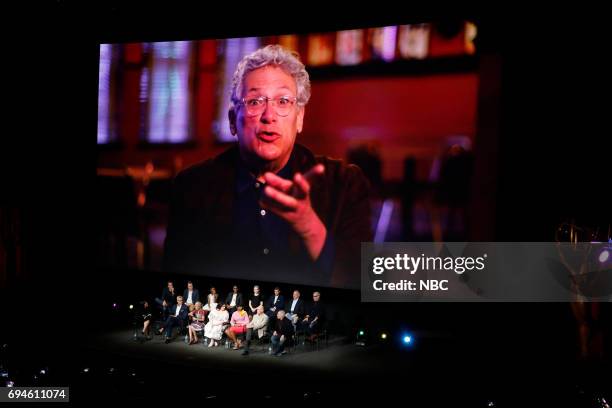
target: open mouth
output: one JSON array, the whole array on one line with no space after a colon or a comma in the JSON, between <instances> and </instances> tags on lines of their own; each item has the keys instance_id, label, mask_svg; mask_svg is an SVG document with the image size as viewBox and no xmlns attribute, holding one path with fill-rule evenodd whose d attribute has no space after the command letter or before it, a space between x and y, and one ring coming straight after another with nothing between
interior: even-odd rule
<instances>
[{"instance_id":1,"label":"open mouth","mask_svg":"<svg viewBox=\"0 0 612 408\"><path fill-rule=\"evenodd\" d=\"M261 140L265 142L272 142L278 139L281 136L277 133L272 131L261 131L257 133L257 137Z\"/></svg>"}]
</instances>

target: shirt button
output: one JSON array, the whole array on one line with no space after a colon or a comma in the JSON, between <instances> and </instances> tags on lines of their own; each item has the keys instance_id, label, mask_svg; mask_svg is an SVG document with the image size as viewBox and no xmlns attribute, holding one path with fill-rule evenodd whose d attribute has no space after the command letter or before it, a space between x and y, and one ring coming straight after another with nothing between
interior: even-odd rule
<instances>
[{"instance_id":1,"label":"shirt button","mask_svg":"<svg viewBox=\"0 0 612 408\"><path fill-rule=\"evenodd\" d=\"M266 214L266 212L263 208L260 212L261 216L265 216Z\"/></svg>"},{"instance_id":2,"label":"shirt button","mask_svg":"<svg viewBox=\"0 0 612 408\"><path fill-rule=\"evenodd\" d=\"M265 255L269 254L270 250L268 248L264 248L263 251L264 255Z\"/></svg>"}]
</instances>

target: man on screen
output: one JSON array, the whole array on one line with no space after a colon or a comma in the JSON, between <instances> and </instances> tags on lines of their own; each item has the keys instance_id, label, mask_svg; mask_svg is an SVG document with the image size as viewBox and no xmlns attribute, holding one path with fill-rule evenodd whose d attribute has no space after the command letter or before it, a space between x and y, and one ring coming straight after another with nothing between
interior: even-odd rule
<instances>
[{"instance_id":1,"label":"man on screen","mask_svg":"<svg viewBox=\"0 0 612 408\"><path fill-rule=\"evenodd\" d=\"M305 107L310 97L310 83L308 74L296 55L277 45L270 45L244 57L234 73L229 112L229 128L237 138L238 144L216 157L184 170L175 178L166 243L165 266L169 272L198 272L221 275L228 274L310 284L358 287L360 242L371 240L370 213L367 181L358 167L325 157L315 155L305 147L295 143L297 134L303 130Z\"/></svg>"}]
</instances>

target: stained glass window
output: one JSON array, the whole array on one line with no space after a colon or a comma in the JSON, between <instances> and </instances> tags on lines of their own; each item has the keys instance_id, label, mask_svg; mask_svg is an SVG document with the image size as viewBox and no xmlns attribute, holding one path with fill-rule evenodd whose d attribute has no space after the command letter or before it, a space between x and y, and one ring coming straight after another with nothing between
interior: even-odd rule
<instances>
[{"instance_id":1,"label":"stained glass window","mask_svg":"<svg viewBox=\"0 0 612 408\"><path fill-rule=\"evenodd\" d=\"M113 83L112 79L116 62L116 58L118 54L116 45L106 44L100 44L100 51L99 75L98 92L98 116L97 139L97 144L106 144L117 140L117 135L114 117L114 109L115 105L113 95Z\"/></svg>"},{"instance_id":2,"label":"stained glass window","mask_svg":"<svg viewBox=\"0 0 612 408\"><path fill-rule=\"evenodd\" d=\"M192 43L188 41L173 41L171 42L158 42L146 44L145 50L149 55L150 64L142 69L140 85L140 99L146 114L146 120L141 122L145 125L142 130L145 140L151 143L178 143L185 142L191 139L191 72L191 59Z\"/></svg>"}]
</instances>

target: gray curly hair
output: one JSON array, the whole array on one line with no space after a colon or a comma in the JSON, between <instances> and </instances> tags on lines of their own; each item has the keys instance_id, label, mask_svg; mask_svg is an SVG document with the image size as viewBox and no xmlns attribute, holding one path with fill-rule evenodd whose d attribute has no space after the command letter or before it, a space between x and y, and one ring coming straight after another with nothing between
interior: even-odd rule
<instances>
[{"instance_id":1,"label":"gray curly hair","mask_svg":"<svg viewBox=\"0 0 612 408\"><path fill-rule=\"evenodd\" d=\"M298 53L286 49L279 45L268 45L253 52L247 55L239 62L233 76L230 104L230 110L235 110L240 102L242 97L243 85L244 79L250 72L263 67L271 65L278 66L295 79L297 87L297 104L300 106L305 106L310 98L311 90L309 75L306 70L304 64L300 61Z\"/></svg>"}]
</instances>

